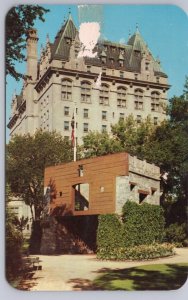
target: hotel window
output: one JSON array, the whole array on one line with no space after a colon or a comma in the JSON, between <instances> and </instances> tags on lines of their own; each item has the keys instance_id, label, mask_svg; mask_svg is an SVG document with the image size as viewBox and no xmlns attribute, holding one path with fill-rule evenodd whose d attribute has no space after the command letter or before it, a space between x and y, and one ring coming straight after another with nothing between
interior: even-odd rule
<instances>
[{"instance_id":1,"label":"hotel window","mask_svg":"<svg viewBox=\"0 0 188 300\"><path fill-rule=\"evenodd\" d=\"M91 84L88 82L84 81L82 82L81 83L81 101L87 103L91 103Z\"/></svg>"},{"instance_id":2,"label":"hotel window","mask_svg":"<svg viewBox=\"0 0 188 300\"><path fill-rule=\"evenodd\" d=\"M106 68L102 68L102 75L106 75Z\"/></svg>"},{"instance_id":3,"label":"hotel window","mask_svg":"<svg viewBox=\"0 0 188 300\"><path fill-rule=\"evenodd\" d=\"M84 109L83 113L83 117L86 118L90 117L89 116L89 110L88 109Z\"/></svg>"},{"instance_id":4,"label":"hotel window","mask_svg":"<svg viewBox=\"0 0 188 300\"><path fill-rule=\"evenodd\" d=\"M49 110L47 110L46 113L46 120L50 119L49 118Z\"/></svg>"},{"instance_id":5,"label":"hotel window","mask_svg":"<svg viewBox=\"0 0 188 300\"><path fill-rule=\"evenodd\" d=\"M139 125L142 121L142 119L141 115L137 115L137 119L136 120Z\"/></svg>"},{"instance_id":6,"label":"hotel window","mask_svg":"<svg viewBox=\"0 0 188 300\"><path fill-rule=\"evenodd\" d=\"M102 120L107 120L107 111L102 111Z\"/></svg>"},{"instance_id":7,"label":"hotel window","mask_svg":"<svg viewBox=\"0 0 188 300\"><path fill-rule=\"evenodd\" d=\"M64 107L64 114L65 116L69 116L69 107Z\"/></svg>"},{"instance_id":8,"label":"hotel window","mask_svg":"<svg viewBox=\"0 0 188 300\"><path fill-rule=\"evenodd\" d=\"M135 91L135 109L138 110L143 110L143 91L139 89L138 89L136 90Z\"/></svg>"},{"instance_id":9,"label":"hotel window","mask_svg":"<svg viewBox=\"0 0 188 300\"><path fill-rule=\"evenodd\" d=\"M154 117L154 125L158 125L158 118L156 117Z\"/></svg>"},{"instance_id":10,"label":"hotel window","mask_svg":"<svg viewBox=\"0 0 188 300\"><path fill-rule=\"evenodd\" d=\"M126 107L126 89L123 87L118 87L117 92L117 106L120 107Z\"/></svg>"},{"instance_id":11,"label":"hotel window","mask_svg":"<svg viewBox=\"0 0 188 300\"><path fill-rule=\"evenodd\" d=\"M110 61L113 66L114 63L114 58L110 58Z\"/></svg>"},{"instance_id":12,"label":"hotel window","mask_svg":"<svg viewBox=\"0 0 188 300\"><path fill-rule=\"evenodd\" d=\"M107 125L102 125L102 132L107 131Z\"/></svg>"},{"instance_id":13,"label":"hotel window","mask_svg":"<svg viewBox=\"0 0 188 300\"><path fill-rule=\"evenodd\" d=\"M46 101L46 105L50 104L49 103L49 96L48 94Z\"/></svg>"},{"instance_id":14,"label":"hotel window","mask_svg":"<svg viewBox=\"0 0 188 300\"><path fill-rule=\"evenodd\" d=\"M124 67L123 66L124 61L123 60L119 60L119 63L120 67Z\"/></svg>"},{"instance_id":15,"label":"hotel window","mask_svg":"<svg viewBox=\"0 0 188 300\"><path fill-rule=\"evenodd\" d=\"M145 66L145 70L148 71L149 69L149 62L146 62Z\"/></svg>"},{"instance_id":16,"label":"hotel window","mask_svg":"<svg viewBox=\"0 0 188 300\"><path fill-rule=\"evenodd\" d=\"M156 91L155 91L151 93L151 111L154 111L159 112L159 107L160 93Z\"/></svg>"},{"instance_id":17,"label":"hotel window","mask_svg":"<svg viewBox=\"0 0 188 300\"><path fill-rule=\"evenodd\" d=\"M124 78L124 72L122 71L120 71L120 78Z\"/></svg>"},{"instance_id":18,"label":"hotel window","mask_svg":"<svg viewBox=\"0 0 188 300\"><path fill-rule=\"evenodd\" d=\"M87 66L87 72L89 72L90 74L91 70L91 66Z\"/></svg>"},{"instance_id":19,"label":"hotel window","mask_svg":"<svg viewBox=\"0 0 188 300\"><path fill-rule=\"evenodd\" d=\"M109 86L105 84L102 84L101 86L99 99L99 103L103 105L109 105Z\"/></svg>"},{"instance_id":20,"label":"hotel window","mask_svg":"<svg viewBox=\"0 0 188 300\"><path fill-rule=\"evenodd\" d=\"M89 124L88 123L84 123L83 126L83 130L84 132L88 132L89 130Z\"/></svg>"},{"instance_id":21,"label":"hotel window","mask_svg":"<svg viewBox=\"0 0 188 300\"><path fill-rule=\"evenodd\" d=\"M69 130L69 121L64 121L64 130L67 130L65 131Z\"/></svg>"},{"instance_id":22,"label":"hotel window","mask_svg":"<svg viewBox=\"0 0 188 300\"><path fill-rule=\"evenodd\" d=\"M119 118L119 120L124 120L125 115L123 114L125 113L120 113Z\"/></svg>"},{"instance_id":23,"label":"hotel window","mask_svg":"<svg viewBox=\"0 0 188 300\"><path fill-rule=\"evenodd\" d=\"M68 79L63 79L62 82L62 100L71 100L72 98L72 81Z\"/></svg>"}]
</instances>

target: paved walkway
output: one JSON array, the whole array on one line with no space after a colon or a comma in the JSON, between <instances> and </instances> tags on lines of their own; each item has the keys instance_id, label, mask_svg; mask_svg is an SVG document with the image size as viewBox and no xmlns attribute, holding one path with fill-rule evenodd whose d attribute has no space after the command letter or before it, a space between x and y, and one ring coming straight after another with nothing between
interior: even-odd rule
<instances>
[{"instance_id":1,"label":"paved walkway","mask_svg":"<svg viewBox=\"0 0 188 300\"><path fill-rule=\"evenodd\" d=\"M35 273L32 280L30 280L25 283L30 290L37 291L62 291L81 290L75 286L79 286L79 282L86 285L95 278L101 273L105 272L105 268L110 269L123 269L138 266L152 264L168 264L188 262L188 248L180 248L176 250L176 255L172 257L158 259L150 261L134 262L123 262L101 261L97 260L95 255L67 255L47 256L41 255L39 256L41 261L42 266L42 270Z\"/></svg>"}]
</instances>

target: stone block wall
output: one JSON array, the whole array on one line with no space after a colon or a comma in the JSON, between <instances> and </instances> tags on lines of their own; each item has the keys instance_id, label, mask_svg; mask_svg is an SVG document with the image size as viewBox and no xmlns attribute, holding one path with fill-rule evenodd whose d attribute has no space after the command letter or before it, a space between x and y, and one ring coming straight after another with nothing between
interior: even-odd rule
<instances>
[{"instance_id":1,"label":"stone block wall","mask_svg":"<svg viewBox=\"0 0 188 300\"><path fill-rule=\"evenodd\" d=\"M97 221L92 218L93 216L88 220L88 216L83 216L80 222L79 217L59 218L49 217L43 221L43 226L41 244L40 252L44 255L49 254L47 255L54 254L86 254L93 253L96 247L96 235Z\"/></svg>"}]
</instances>

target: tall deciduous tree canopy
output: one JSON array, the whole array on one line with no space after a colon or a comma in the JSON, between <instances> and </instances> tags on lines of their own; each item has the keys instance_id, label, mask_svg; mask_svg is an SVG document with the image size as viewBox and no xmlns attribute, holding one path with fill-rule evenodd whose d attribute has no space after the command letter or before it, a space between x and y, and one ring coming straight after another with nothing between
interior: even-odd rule
<instances>
[{"instance_id":1,"label":"tall deciduous tree canopy","mask_svg":"<svg viewBox=\"0 0 188 300\"><path fill-rule=\"evenodd\" d=\"M13 137L7 146L7 179L13 193L21 196L25 203L29 205L33 213L33 217L36 219L40 218L43 207L43 193L44 169L48 166L70 161L72 160L72 149L70 143L67 139L63 139L61 135L54 132L47 132L37 131L34 136L28 135Z\"/></svg>"},{"instance_id":2,"label":"tall deciduous tree canopy","mask_svg":"<svg viewBox=\"0 0 188 300\"><path fill-rule=\"evenodd\" d=\"M38 19L44 22L44 14L50 11L38 5L19 5L11 8L8 12L6 18L6 74L9 74L17 80L23 78L23 74L19 73L15 66L15 61L22 62L25 60L25 55L23 51L26 47L26 38L28 30L34 26L34 20Z\"/></svg>"}]
</instances>

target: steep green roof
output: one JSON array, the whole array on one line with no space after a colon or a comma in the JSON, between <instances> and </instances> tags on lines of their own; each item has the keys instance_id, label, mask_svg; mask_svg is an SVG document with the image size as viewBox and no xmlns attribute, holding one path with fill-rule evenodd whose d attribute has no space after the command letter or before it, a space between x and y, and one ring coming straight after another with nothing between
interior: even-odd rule
<instances>
[{"instance_id":1,"label":"steep green roof","mask_svg":"<svg viewBox=\"0 0 188 300\"><path fill-rule=\"evenodd\" d=\"M137 30L134 35L132 35L128 41L128 43L127 44L132 46L132 49L136 51L144 52L148 50L147 46L139 31Z\"/></svg>"},{"instance_id":2,"label":"steep green roof","mask_svg":"<svg viewBox=\"0 0 188 300\"><path fill-rule=\"evenodd\" d=\"M54 43L52 44L51 45L52 58L61 58L68 59L69 56L69 52L71 44L68 40L72 40L75 38L77 30L72 20L72 18L70 14L69 17L65 24L61 27L60 31L56 35Z\"/></svg>"},{"instance_id":3,"label":"steep green roof","mask_svg":"<svg viewBox=\"0 0 188 300\"><path fill-rule=\"evenodd\" d=\"M141 68L141 61L144 54L149 54L151 58L153 65L154 74L164 77L168 76L163 72L159 63L155 60L150 51L148 47L140 33L137 28L135 33L130 37L127 44L122 44L110 41L104 40L100 40L93 51L98 53L97 57L92 58L86 57L84 59L86 64L106 67L115 69L119 69L123 71L140 72ZM57 34L57 35L53 44L50 44L52 54L51 59L60 59L67 60L69 59L71 43L75 38L78 34L78 30L76 29L70 14L68 19ZM106 57L106 62L101 62L100 57ZM124 63L120 65L120 59Z\"/></svg>"}]
</instances>

